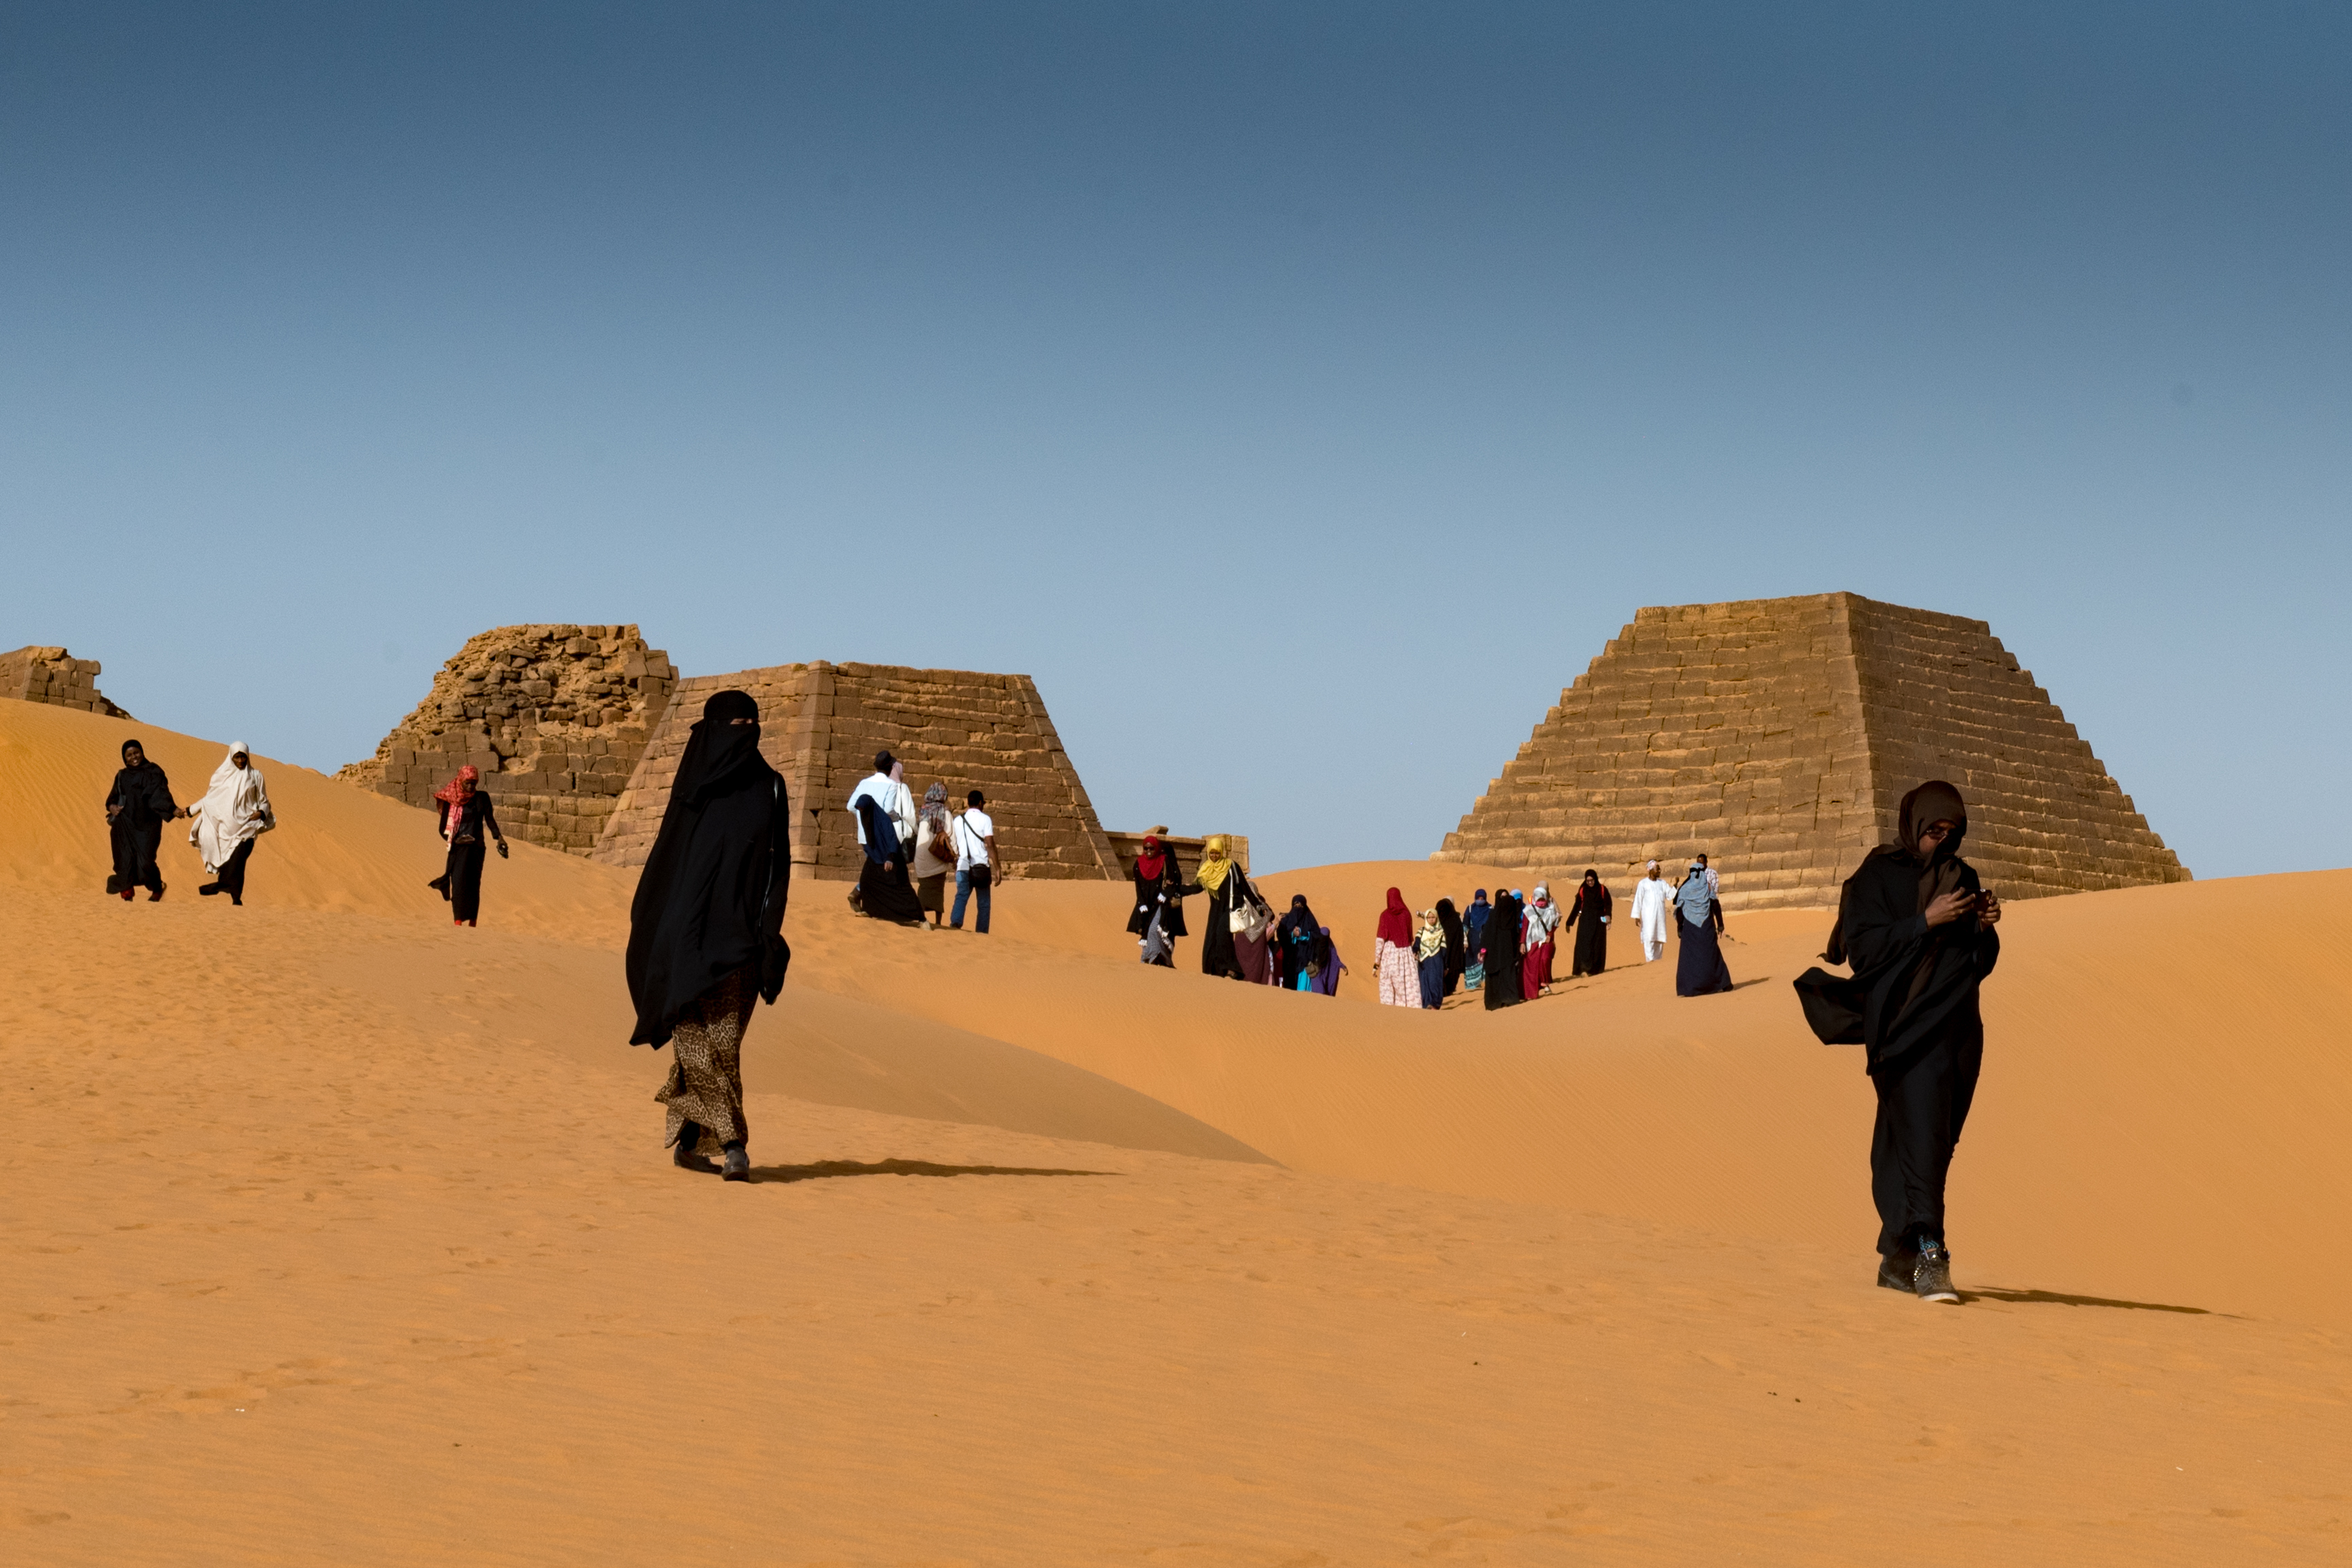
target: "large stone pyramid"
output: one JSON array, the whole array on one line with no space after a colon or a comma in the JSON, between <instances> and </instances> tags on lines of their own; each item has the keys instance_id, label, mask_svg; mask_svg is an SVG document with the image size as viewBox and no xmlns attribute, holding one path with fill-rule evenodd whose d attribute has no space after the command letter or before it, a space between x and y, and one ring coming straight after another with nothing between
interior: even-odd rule
<instances>
[{"instance_id":1,"label":"large stone pyramid","mask_svg":"<svg viewBox=\"0 0 2352 1568\"><path fill-rule=\"evenodd\" d=\"M1528 867L1530 879L1571 880L1590 865L1623 897L1645 860L1658 858L1671 876L1701 851L1719 872L1726 908L1833 907L1840 884L1867 849L1893 836L1901 796L1922 780L1941 776L1960 787L1971 808L1966 854L1996 893L2017 898L2190 879L2063 714L1981 622L1838 594L1643 610L1570 685L1433 860Z\"/></svg>"}]
</instances>

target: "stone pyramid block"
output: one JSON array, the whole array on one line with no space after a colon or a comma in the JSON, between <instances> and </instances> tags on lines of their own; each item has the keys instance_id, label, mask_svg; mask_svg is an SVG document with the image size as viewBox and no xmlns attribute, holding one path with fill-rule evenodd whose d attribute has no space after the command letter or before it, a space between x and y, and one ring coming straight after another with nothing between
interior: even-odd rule
<instances>
[{"instance_id":1,"label":"stone pyramid block","mask_svg":"<svg viewBox=\"0 0 2352 1568\"><path fill-rule=\"evenodd\" d=\"M1959 786L1971 806L1967 856L1997 893L2021 898L2190 878L2068 721L1982 622L1836 594L1642 610L1566 691L1433 860L1529 867L1528 876L1571 880L1590 865L1619 890L1653 857L1672 875L1701 852L1719 872L1726 908L1828 907L1864 852L1894 835L1900 798L1918 782L1940 776Z\"/></svg>"}]
</instances>

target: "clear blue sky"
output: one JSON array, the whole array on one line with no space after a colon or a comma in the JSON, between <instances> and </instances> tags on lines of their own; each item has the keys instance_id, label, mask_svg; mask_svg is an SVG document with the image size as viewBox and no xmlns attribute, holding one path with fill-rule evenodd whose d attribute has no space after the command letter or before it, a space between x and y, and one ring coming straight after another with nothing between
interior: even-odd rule
<instances>
[{"instance_id":1,"label":"clear blue sky","mask_svg":"<svg viewBox=\"0 0 2352 1568\"><path fill-rule=\"evenodd\" d=\"M2301 5L7 5L0 15L0 645L68 643L140 717L328 768L368 753L468 633L506 622L636 621L690 673L820 657L1034 673L1108 823L1249 831L1261 865L1425 854L1636 606L1840 590L1985 619L2043 682L2184 861L2206 876L2345 863L2352 359L2352 6Z\"/></svg>"}]
</instances>

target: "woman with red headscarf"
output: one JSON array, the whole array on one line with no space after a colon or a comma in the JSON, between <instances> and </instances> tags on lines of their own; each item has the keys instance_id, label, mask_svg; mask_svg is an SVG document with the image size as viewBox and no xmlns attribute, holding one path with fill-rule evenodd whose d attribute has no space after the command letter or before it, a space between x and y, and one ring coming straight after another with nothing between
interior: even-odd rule
<instances>
[{"instance_id":1,"label":"woman with red headscarf","mask_svg":"<svg viewBox=\"0 0 2352 1568\"><path fill-rule=\"evenodd\" d=\"M451 906L456 925L478 925L481 879L485 860L485 834L495 840L501 858L509 857L509 849L497 821L489 795L478 788L478 769L471 764L462 767L454 779L436 793L438 830L447 846L444 874L430 883Z\"/></svg>"},{"instance_id":2,"label":"woman with red headscarf","mask_svg":"<svg viewBox=\"0 0 2352 1568\"><path fill-rule=\"evenodd\" d=\"M1380 917L1375 944L1376 972L1380 1003L1418 1009L1422 1006L1418 956L1413 951L1415 934L1413 916L1398 888L1391 887L1387 894L1387 906Z\"/></svg>"},{"instance_id":3,"label":"woman with red headscarf","mask_svg":"<svg viewBox=\"0 0 2352 1568\"><path fill-rule=\"evenodd\" d=\"M1187 888L1177 858L1160 835L1165 829L1156 829L1145 836L1133 867L1133 908L1126 926L1129 934L1144 939L1154 918L1160 918L1166 946L1159 967L1173 967L1173 940L1188 935L1182 906L1183 895L1199 888Z\"/></svg>"}]
</instances>

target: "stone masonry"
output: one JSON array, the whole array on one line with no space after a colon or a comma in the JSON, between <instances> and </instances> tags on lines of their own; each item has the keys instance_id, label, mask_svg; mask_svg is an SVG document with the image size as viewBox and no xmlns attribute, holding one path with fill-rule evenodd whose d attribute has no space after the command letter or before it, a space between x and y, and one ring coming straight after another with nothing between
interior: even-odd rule
<instances>
[{"instance_id":1,"label":"stone masonry","mask_svg":"<svg viewBox=\"0 0 2352 1568\"><path fill-rule=\"evenodd\" d=\"M947 783L952 809L961 811L968 789L983 790L1011 876L1099 880L1121 875L1118 862L1030 676L816 662L681 681L591 857L620 867L642 865L651 849L688 736L709 695L732 686L750 693L761 707L762 752L785 778L794 810L793 861L803 873L825 880L854 880L862 854L845 802L856 783L870 772L874 753L886 747L905 764L905 778L918 799L934 779Z\"/></svg>"},{"instance_id":2,"label":"stone masonry","mask_svg":"<svg viewBox=\"0 0 2352 1568\"><path fill-rule=\"evenodd\" d=\"M71 658L64 647L28 646L0 655L0 696L75 708L113 717L128 718L131 716L99 692L95 680L102 668L98 661Z\"/></svg>"},{"instance_id":3,"label":"stone masonry","mask_svg":"<svg viewBox=\"0 0 2352 1568\"><path fill-rule=\"evenodd\" d=\"M1565 692L1433 860L1527 867L1560 883L1594 866L1618 889L1653 856L1673 875L1702 851L1719 872L1726 908L1833 907L1841 883L1869 848L1894 837L1900 798L1920 781L1941 776L1960 788L1971 809L1966 854L1992 890L2013 899L2190 879L2073 727L1982 622L1836 594L1642 610Z\"/></svg>"},{"instance_id":4,"label":"stone masonry","mask_svg":"<svg viewBox=\"0 0 2352 1568\"><path fill-rule=\"evenodd\" d=\"M434 793L468 762L478 768L505 831L528 841L586 856L598 840L672 694L677 677L665 653L646 646L635 624L548 624L499 627L472 637L436 676L428 696L381 742L373 758L341 768L336 777L430 810Z\"/></svg>"}]
</instances>

